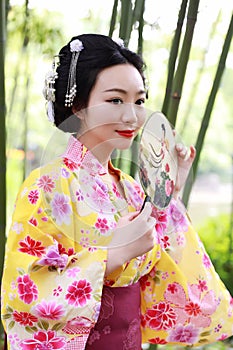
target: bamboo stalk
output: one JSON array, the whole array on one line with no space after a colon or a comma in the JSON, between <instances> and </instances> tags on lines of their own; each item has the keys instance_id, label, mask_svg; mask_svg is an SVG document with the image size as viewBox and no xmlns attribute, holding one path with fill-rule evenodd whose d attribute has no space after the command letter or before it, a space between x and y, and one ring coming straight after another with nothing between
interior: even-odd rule
<instances>
[{"instance_id":1,"label":"bamboo stalk","mask_svg":"<svg viewBox=\"0 0 233 350\"><path fill-rule=\"evenodd\" d=\"M6 32L6 5L5 0L2 0L0 7L0 195L0 237L1 241L0 248L0 281L2 278L3 266L5 250L5 245L6 213L6 134L5 119L6 115L5 92L5 71L4 67L5 63L5 54ZM0 333L1 339L3 336L3 327L0 322Z\"/></svg>"},{"instance_id":2,"label":"bamboo stalk","mask_svg":"<svg viewBox=\"0 0 233 350\"><path fill-rule=\"evenodd\" d=\"M143 35L144 21L144 17L143 17L145 9L145 0L142 1L141 14L138 20L139 21L138 32L138 54L142 56L143 50Z\"/></svg>"},{"instance_id":3,"label":"bamboo stalk","mask_svg":"<svg viewBox=\"0 0 233 350\"><path fill-rule=\"evenodd\" d=\"M111 38L112 36L115 28L117 16L118 0L114 0L114 3L112 13L110 24L109 35Z\"/></svg>"},{"instance_id":4,"label":"bamboo stalk","mask_svg":"<svg viewBox=\"0 0 233 350\"><path fill-rule=\"evenodd\" d=\"M175 127L177 116L178 110L182 92L186 71L190 53L195 26L197 18L198 9L200 0L190 0L187 17L187 22L186 29L182 46L181 50L178 64L173 83L171 99L170 100L168 109L167 116L171 124Z\"/></svg>"},{"instance_id":5,"label":"bamboo stalk","mask_svg":"<svg viewBox=\"0 0 233 350\"><path fill-rule=\"evenodd\" d=\"M220 10L212 26L209 38L205 48L202 51L200 61L201 63L195 78L189 97L187 101L185 110L182 116L183 122L179 129L180 134L183 135L186 128L188 124L190 112L190 106L192 106L193 102L194 101L198 91L200 81L205 67L206 59L206 53L208 53L210 44L215 34L217 26L220 20L221 16L221 10Z\"/></svg>"},{"instance_id":6,"label":"bamboo stalk","mask_svg":"<svg viewBox=\"0 0 233 350\"><path fill-rule=\"evenodd\" d=\"M184 188L183 199L184 202L187 206L193 183L196 177L198 165L200 157L204 142L205 137L209 124L211 115L216 97L225 68L226 61L230 46L232 38L233 32L233 16L232 14L228 29L223 46L217 69L209 97L204 114L201 125L199 131L195 147L196 147L196 156L193 165L192 170L189 175L188 181Z\"/></svg>"},{"instance_id":7,"label":"bamboo stalk","mask_svg":"<svg viewBox=\"0 0 233 350\"><path fill-rule=\"evenodd\" d=\"M128 46L130 38L132 27L132 15L133 17L132 1L130 0L121 0L121 15L120 24L119 37L124 40L125 45Z\"/></svg>"},{"instance_id":8,"label":"bamboo stalk","mask_svg":"<svg viewBox=\"0 0 233 350\"><path fill-rule=\"evenodd\" d=\"M180 42L181 34L187 6L188 0L182 0L182 1L178 17L177 25L170 52L168 66L168 73L166 86L166 90L163 104L162 108L162 112L166 115L167 115L170 98L175 69L178 53Z\"/></svg>"},{"instance_id":9,"label":"bamboo stalk","mask_svg":"<svg viewBox=\"0 0 233 350\"><path fill-rule=\"evenodd\" d=\"M139 150L138 149L139 137L138 134L134 141L131 148L131 154L130 171L130 175L134 177L135 176L138 169L138 154ZM136 19L139 21L138 32L138 54L141 55L142 55L143 49L143 35L144 21L143 14L144 16L145 4L145 0L143 0L142 2L141 0L140 14L138 18Z\"/></svg>"}]
</instances>

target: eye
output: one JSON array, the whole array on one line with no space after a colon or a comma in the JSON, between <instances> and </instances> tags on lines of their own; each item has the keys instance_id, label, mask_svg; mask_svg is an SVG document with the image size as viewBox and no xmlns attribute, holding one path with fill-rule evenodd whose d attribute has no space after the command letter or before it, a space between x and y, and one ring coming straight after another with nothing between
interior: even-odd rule
<instances>
[{"instance_id":1,"label":"eye","mask_svg":"<svg viewBox=\"0 0 233 350\"><path fill-rule=\"evenodd\" d=\"M110 103L118 105L118 104L122 104L124 102L119 98L112 98L114 99L107 100L107 102L111 102Z\"/></svg>"},{"instance_id":2,"label":"eye","mask_svg":"<svg viewBox=\"0 0 233 350\"><path fill-rule=\"evenodd\" d=\"M145 100L143 99L139 99L134 103L138 105L143 105L145 102Z\"/></svg>"}]
</instances>

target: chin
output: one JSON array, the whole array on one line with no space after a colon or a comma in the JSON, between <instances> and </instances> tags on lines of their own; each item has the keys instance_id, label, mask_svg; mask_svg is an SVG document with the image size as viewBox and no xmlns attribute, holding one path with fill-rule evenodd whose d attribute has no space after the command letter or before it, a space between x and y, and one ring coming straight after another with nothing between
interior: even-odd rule
<instances>
[{"instance_id":1,"label":"chin","mask_svg":"<svg viewBox=\"0 0 233 350\"><path fill-rule=\"evenodd\" d=\"M116 142L116 139L114 143L114 148L120 150L126 150L130 148L133 142L133 139L129 140L123 140L121 139Z\"/></svg>"}]
</instances>

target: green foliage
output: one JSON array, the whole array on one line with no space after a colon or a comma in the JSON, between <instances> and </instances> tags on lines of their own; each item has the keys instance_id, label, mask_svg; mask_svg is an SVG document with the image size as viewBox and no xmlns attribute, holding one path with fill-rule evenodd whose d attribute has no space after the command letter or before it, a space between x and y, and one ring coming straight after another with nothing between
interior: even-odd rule
<instances>
[{"instance_id":1,"label":"green foliage","mask_svg":"<svg viewBox=\"0 0 233 350\"><path fill-rule=\"evenodd\" d=\"M206 248L215 267L221 278L233 296L233 286L232 282L233 268L233 257L232 253L230 253L233 247L231 247L233 233L230 227L230 216L226 214L222 214L220 215L209 219L197 230Z\"/></svg>"},{"instance_id":2,"label":"green foliage","mask_svg":"<svg viewBox=\"0 0 233 350\"><path fill-rule=\"evenodd\" d=\"M8 14L7 29L8 37L8 45L11 45L12 41L16 47L24 42L25 46L25 40L31 44L43 46L43 52L52 56L61 42L62 42L63 36L60 25L62 18L61 14L57 13L52 14L48 10L44 10L40 12L30 9L26 10L21 6L15 6L11 7ZM25 21L25 16L27 12L27 21ZM25 31L27 35L27 38L25 38Z\"/></svg>"}]
</instances>

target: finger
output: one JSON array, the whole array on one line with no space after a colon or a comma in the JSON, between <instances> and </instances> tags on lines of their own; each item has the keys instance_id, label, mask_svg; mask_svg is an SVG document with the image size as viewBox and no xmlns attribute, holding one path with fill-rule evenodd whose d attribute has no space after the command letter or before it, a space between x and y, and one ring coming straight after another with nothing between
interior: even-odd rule
<instances>
[{"instance_id":1,"label":"finger","mask_svg":"<svg viewBox=\"0 0 233 350\"><path fill-rule=\"evenodd\" d=\"M141 212L140 216L149 217L151 214L152 210L152 206L150 202L146 202L144 207L142 211Z\"/></svg>"},{"instance_id":2,"label":"finger","mask_svg":"<svg viewBox=\"0 0 233 350\"><path fill-rule=\"evenodd\" d=\"M195 159L196 155L196 150L194 146L192 146L194 145L190 146L190 157L193 161Z\"/></svg>"},{"instance_id":3,"label":"finger","mask_svg":"<svg viewBox=\"0 0 233 350\"><path fill-rule=\"evenodd\" d=\"M183 158L187 157L188 153L188 148L182 144L177 144L176 147L176 151L177 149L178 156Z\"/></svg>"},{"instance_id":4,"label":"finger","mask_svg":"<svg viewBox=\"0 0 233 350\"><path fill-rule=\"evenodd\" d=\"M149 229L153 228L156 224L156 219L154 217L150 217L147 222Z\"/></svg>"},{"instance_id":5,"label":"finger","mask_svg":"<svg viewBox=\"0 0 233 350\"><path fill-rule=\"evenodd\" d=\"M127 216L130 222L131 221L133 220L139 215L140 211L136 211L136 212L129 213Z\"/></svg>"}]
</instances>

